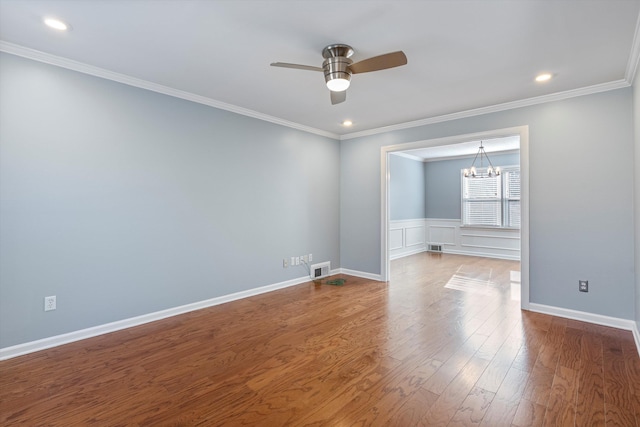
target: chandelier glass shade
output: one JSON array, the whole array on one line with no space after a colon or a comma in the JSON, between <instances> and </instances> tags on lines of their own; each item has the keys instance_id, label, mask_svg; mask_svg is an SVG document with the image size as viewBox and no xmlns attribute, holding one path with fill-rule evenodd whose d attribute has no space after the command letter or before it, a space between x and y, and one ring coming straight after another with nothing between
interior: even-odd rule
<instances>
[{"instance_id":1,"label":"chandelier glass shade","mask_svg":"<svg viewBox=\"0 0 640 427\"><path fill-rule=\"evenodd\" d=\"M481 140L480 146L478 150L470 168L464 169L463 173L465 178L488 178L498 176L502 173L500 167L494 167L491 162L485 150ZM485 158L488 165L485 171L484 166L484 160ZM476 162L479 158L479 166L480 167L476 168Z\"/></svg>"}]
</instances>

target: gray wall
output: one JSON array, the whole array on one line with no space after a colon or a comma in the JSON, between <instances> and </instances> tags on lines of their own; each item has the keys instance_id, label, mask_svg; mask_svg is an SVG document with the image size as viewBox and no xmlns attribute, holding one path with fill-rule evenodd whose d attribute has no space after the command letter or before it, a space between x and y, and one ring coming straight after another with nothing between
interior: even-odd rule
<instances>
[{"instance_id":1,"label":"gray wall","mask_svg":"<svg viewBox=\"0 0 640 427\"><path fill-rule=\"evenodd\" d=\"M396 144L522 125L530 125L530 301L640 321L640 274L634 275L634 244L640 248L640 227L637 220L634 239L634 124L636 170L640 167L639 76L630 88L339 142L322 137L5 54L0 55L0 348L304 276L303 267L282 269L282 258L313 251L316 261L331 260L333 266L380 274L380 147ZM58 296L58 310L46 313L42 309L44 295ZM590 279L590 293L577 294L577 279ZM635 177L636 217L640 217L640 176ZM635 266L640 265L640 249L635 253Z\"/></svg>"},{"instance_id":2,"label":"gray wall","mask_svg":"<svg viewBox=\"0 0 640 427\"><path fill-rule=\"evenodd\" d=\"M380 148L385 146L524 125L529 125L530 203L530 301L537 303L628 319L634 318L633 154L634 150L631 87L617 90L500 112L347 140L341 143L341 264L344 268L376 274L381 273ZM590 280L590 293L577 292L578 279Z\"/></svg>"},{"instance_id":3,"label":"gray wall","mask_svg":"<svg viewBox=\"0 0 640 427\"><path fill-rule=\"evenodd\" d=\"M425 218L425 166L424 162L405 157L398 155L391 155L389 163L390 178L389 191L389 198L390 220L420 219Z\"/></svg>"},{"instance_id":4,"label":"gray wall","mask_svg":"<svg viewBox=\"0 0 640 427\"><path fill-rule=\"evenodd\" d=\"M333 268L339 267L339 145L337 141L224 111L9 55L0 55L0 335L1 348L308 275L303 266L283 269L282 258L313 252L315 261L331 261ZM58 308L52 312L43 312L43 296L56 295Z\"/></svg>"},{"instance_id":5,"label":"gray wall","mask_svg":"<svg viewBox=\"0 0 640 427\"><path fill-rule=\"evenodd\" d=\"M457 159L425 162L426 214L426 218L445 219L461 219L461 170L469 167L474 158ZM520 159L517 153L489 155L490 160L494 166L510 166L519 165Z\"/></svg>"},{"instance_id":6,"label":"gray wall","mask_svg":"<svg viewBox=\"0 0 640 427\"><path fill-rule=\"evenodd\" d=\"M640 331L640 66L638 66L634 80L633 93L633 112L635 148L635 216L635 308L635 320Z\"/></svg>"}]
</instances>

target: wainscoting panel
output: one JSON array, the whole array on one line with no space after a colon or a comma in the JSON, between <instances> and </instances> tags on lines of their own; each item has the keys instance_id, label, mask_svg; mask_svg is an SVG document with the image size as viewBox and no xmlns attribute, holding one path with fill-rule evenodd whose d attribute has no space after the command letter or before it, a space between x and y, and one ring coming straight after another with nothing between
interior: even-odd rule
<instances>
[{"instance_id":1,"label":"wainscoting panel","mask_svg":"<svg viewBox=\"0 0 640 427\"><path fill-rule=\"evenodd\" d=\"M407 220L390 221L389 226L389 253L390 259L394 259L426 251L425 219L413 219Z\"/></svg>"},{"instance_id":2,"label":"wainscoting panel","mask_svg":"<svg viewBox=\"0 0 640 427\"><path fill-rule=\"evenodd\" d=\"M430 224L428 230L428 239L429 243L433 244L452 245L456 245L456 226L448 226L436 225Z\"/></svg>"},{"instance_id":3,"label":"wainscoting panel","mask_svg":"<svg viewBox=\"0 0 640 427\"><path fill-rule=\"evenodd\" d=\"M404 248L403 247L403 228L390 228L389 233L389 250L392 251Z\"/></svg>"},{"instance_id":4,"label":"wainscoting panel","mask_svg":"<svg viewBox=\"0 0 640 427\"><path fill-rule=\"evenodd\" d=\"M447 253L515 260L520 260L520 230L476 227L462 227L459 219L436 219L428 218L396 221L390 221L388 242L390 260L426 251L429 244L442 246L443 253Z\"/></svg>"},{"instance_id":5,"label":"wainscoting panel","mask_svg":"<svg viewBox=\"0 0 640 427\"><path fill-rule=\"evenodd\" d=\"M419 226L405 227L405 246L410 247L420 245L425 246L425 233L424 224Z\"/></svg>"},{"instance_id":6,"label":"wainscoting panel","mask_svg":"<svg viewBox=\"0 0 640 427\"><path fill-rule=\"evenodd\" d=\"M476 227L462 227L459 219L425 219L425 225L427 232L427 244L441 244L444 253L449 253L515 260L520 260L520 230Z\"/></svg>"}]
</instances>

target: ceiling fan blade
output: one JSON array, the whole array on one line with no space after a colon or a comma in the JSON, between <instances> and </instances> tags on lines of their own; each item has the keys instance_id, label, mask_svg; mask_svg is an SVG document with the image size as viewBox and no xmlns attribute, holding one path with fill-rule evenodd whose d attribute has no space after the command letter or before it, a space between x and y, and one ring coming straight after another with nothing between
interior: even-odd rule
<instances>
[{"instance_id":1,"label":"ceiling fan blade","mask_svg":"<svg viewBox=\"0 0 640 427\"><path fill-rule=\"evenodd\" d=\"M346 99L346 90L344 91L337 92L333 91L330 91L332 105L335 105L344 102Z\"/></svg>"},{"instance_id":2,"label":"ceiling fan blade","mask_svg":"<svg viewBox=\"0 0 640 427\"><path fill-rule=\"evenodd\" d=\"M319 67L311 66L296 64L277 62L269 64L272 66L287 68L299 69L313 71L319 71L324 72L323 68Z\"/></svg>"},{"instance_id":3,"label":"ceiling fan blade","mask_svg":"<svg viewBox=\"0 0 640 427\"><path fill-rule=\"evenodd\" d=\"M407 61L406 55L401 51L389 53L366 59L350 65L349 68L353 74L382 70L399 66L406 65Z\"/></svg>"}]
</instances>

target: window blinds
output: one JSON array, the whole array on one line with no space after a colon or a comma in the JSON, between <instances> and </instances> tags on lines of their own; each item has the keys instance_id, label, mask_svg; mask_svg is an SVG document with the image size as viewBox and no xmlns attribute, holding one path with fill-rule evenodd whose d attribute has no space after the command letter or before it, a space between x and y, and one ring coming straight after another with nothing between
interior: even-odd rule
<instances>
[{"instance_id":1,"label":"window blinds","mask_svg":"<svg viewBox=\"0 0 640 427\"><path fill-rule=\"evenodd\" d=\"M462 208L463 224L468 225L520 228L520 173L519 168L505 168L500 176L480 178L464 178L462 172Z\"/></svg>"}]
</instances>

